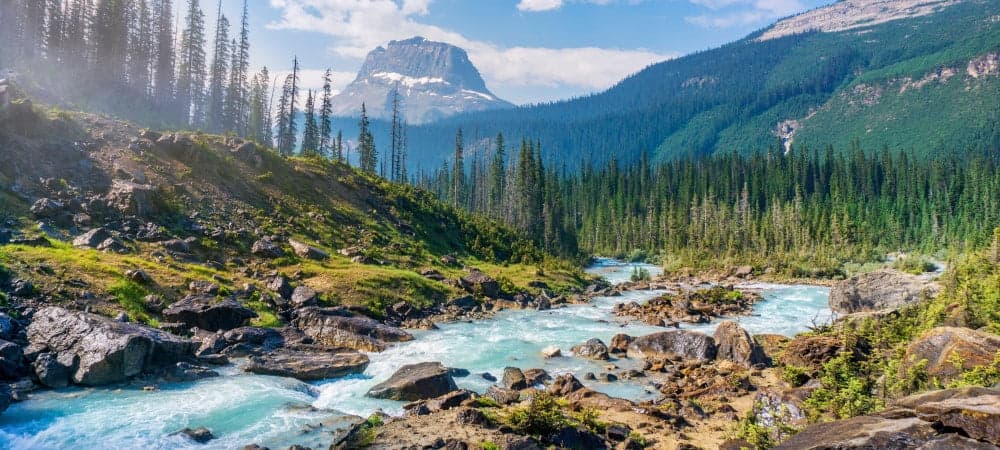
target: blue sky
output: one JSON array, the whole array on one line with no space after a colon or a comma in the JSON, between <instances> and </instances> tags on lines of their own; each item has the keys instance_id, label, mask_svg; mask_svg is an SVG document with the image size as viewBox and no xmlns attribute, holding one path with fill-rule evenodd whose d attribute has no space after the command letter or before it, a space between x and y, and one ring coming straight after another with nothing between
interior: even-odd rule
<instances>
[{"instance_id":1,"label":"blue sky","mask_svg":"<svg viewBox=\"0 0 1000 450\"><path fill-rule=\"evenodd\" d=\"M779 18L833 2L823 0L249 0L253 63L256 68L266 64L273 71L288 70L293 53L300 56L306 87L317 87L322 69L332 67L338 88L350 83L368 51L391 40L418 35L464 47L496 95L519 104L557 100L604 90L625 76L655 62L724 44L765 26ZM243 0L222 0L224 13L236 27ZM210 23L214 24L217 0L200 0ZM176 0L178 9L184 8L188 0Z\"/></svg>"}]
</instances>

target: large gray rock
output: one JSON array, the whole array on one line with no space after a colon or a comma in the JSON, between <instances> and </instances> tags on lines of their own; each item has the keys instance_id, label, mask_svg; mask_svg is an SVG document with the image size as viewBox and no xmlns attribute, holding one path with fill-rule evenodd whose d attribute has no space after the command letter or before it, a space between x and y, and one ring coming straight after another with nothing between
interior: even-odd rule
<instances>
[{"instance_id":1,"label":"large gray rock","mask_svg":"<svg viewBox=\"0 0 1000 450\"><path fill-rule=\"evenodd\" d=\"M182 323L190 327L197 327L207 331L228 330L245 325L249 319L257 317L256 313L233 299L217 300L213 296L203 295L190 295L179 301L172 304L163 311L163 317L169 322L175 322Z\"/></svg>"},{"instance_id":2,"label":"large gray rock","mask_svg":"<svg viewBox=\"0 0 1000 450\"><path fill-rule=\"evenodd\" d=\"M463 277L459 280L462 287L471 293L479 294L491 298L498 298L500 294L500 286L498 281L489 276L477 269L472 269L469 275Z\"/></svg>"},{"instance_id":3,"label":"large gray rock","mask_svg":"<svg viewBox=\"0 0 1000 450\"><path fill-rule=\"evenodd\" d=\"M673 358L678 357L686 359L695 359L703 361L707 361L715 359L717 348L713 338L699 332L684 330L671 330L635 338L628 346L627 355L631 358Z\"/></svg>"},{"instance_id":4,"label":"large gray rock","mask_svg":"<svg viewBox=\"0 0 1000 450\"><path fill-rule=\"evenodd\" d=\"M583 343L572 347L571 350L575 356L583 358L598 360L607 360L609 357L609 349L601 340L594 338Z\"/></svg>"},{"instance_id":5,"label":"large gray rock","mask_svg":"<svg viewBox=\"0 0 1000 450\"><path fill-rule=\"evenodd\" d=\"M347 348L356 350L377 352L385 349L388 343L410 341L414 337L400 329L383 324L370 318L353 316L344 309L334 308L306 307L297 311L293 324L318 344L334 348Z\"/></svg>"},{"instance_id":6,"label":"large gray rock","mask_svg":"<svg viewBox=\"0 0 1000 450\"><path fill-rule=\"evenodd\" d=\"M519 390L526 389L528 385L525 375L518 367L505 367L503 373L501 383L504 388L512 390Z\"/></svg>"},{"instance_id":7,"label":"large gray rock","mask_svg":"<svg viewBox=\"0 0 1000 450\"><path fill-rule=\"evenodd\" d=\"M321 249L314 247L302 242L293 239L289 239L288 242L296 254L300 257L316 260L325 260L329 259L329 254Z\"/></svg>"},{"instance_id":8,"label":"large gray rock","mask_svg":"<svg viewBox=\"0 0 1000 450\"><path fill-rule=\"evenodd\" d=\"M807 427L781 444L778 449L921 449L996 448L1000 443L1000 391L983 388L961 388L934 391L900 399L885 412L870 416L861 416L839 421L823 423Z\"/></svg>"},{"instance_id":9,"label":"large gray rock","mask_svg":"<svg viewBox=\"0 0 1000 450\"><path fill-rule=\"evenodd\" d=\"M74 247L91 248L96 248L106 241L108 239L112 238L111 234L103 228L95 228L74 238L73 243Z\"/></svg>"},{"instance_id":10,"label":"large gray rock","mask_svg":"<svg viewBox=\"0 0 1000 450\"><path fill-rule=\"evenodd\" d=\"M281 246L270 239L266 238L257 241L252 245L251 252L253 255L266 258L277 258L284 255L284 251Z\"/></svg>"},{"instance_id":11,"label":"large gray rock","mask_svg":"<svg viewBox=\"0 0 1000 450\"><path fill-rule=\"evenodd\" d=\"M363 372L370 362L366 355L356 352L341 352L325 351L318 349L307 349L284 348L259 356L251 357L244 370L252 373L295 378L304 381L312 381L335 378Z\"/></svg>"},{"instance_id":12,"label":"large gray rock","mask_svg":"<svg viewBox=\"0 0 1000 450\"><path fill-rule=\"evenodd\" d=\"M21 347L14 343L0 339L0 380L15 380L24 375L25 371L24 356Z\"/></svg>"},{"instance_id":13,"label":"large gray rock","mask_svg":"<svg viewBox=\"0 0 1000 450\"><path fill-rule=\"evenodd\" d=\"M456 390L457 387L447 368L438 362L427 362L403 366L387 380L375 386L369 390L367 395L376 398L390 399L400 401L415 401L435 398Z\"/></svg>"},{"instance_id":14,"label":"large gray rock","mask_svg":"<svg viewBox=\"0 0 1000 450\"><path fill-rule=\"evenodd\" d=\"M9 340L15 336L20 327L17 321L5 313L0 312L0 339Z\"/></svg>"},{"instance_id":15,"label":"large gray rock","mask_svg":"<svg viewBox=\"0 0 1000 450\"><path fill-rule=\"evenodd\" d=\"M135 324L118 322L95 314L68 310L58 307L46 307L35 313L27 334L32 347L57 354L58 361L71 361L71 381L77 384L96 386L124 381L143 372L170 366L191 356L196 345L189 340L158 330Z\"/></svg>"},{"instance_id":16,"label":"large gray rock","mask_svg":"<svg viewBox=\"0 0 1000 450\"><path fill-rule=\"evenodd\" d=\"M160 201L156 187L151 185L135 183L130 181L115 180L107 196L108 205L124 214L144 217L156 214L159 210L159 205Z\"/></svg>"},{"instance_id":17,"label":"large gray rock","mask_svg":"<svg viewBox=\"0 0 1000 450\"><path fill-rule=\"evenodd\" d=\"M830 290L829 305L834 312L846 314L896 309L935 295L938 289L936 284L930 283L918 277L893 270L881 270L858 275L839 282Z\"/></svg>"},{"instance_id":18,"label":"large gray rock","mask_svg":"<svg viewBox=\"0 0 1000 450\"><path fill-rule=\"evenodd\" d=\"M70 379L70 368L58 361L58 354L46 352L39 355L33 363L33 367L37 378L42 385L55 389L66 387Z\"/></svg>"},{"instance_id":19,"label":"large gray rock","mask_svg":"<svg viewBox=\"0 0 1000 450\"><path fill-rule=\"evenodd\" d=\"M749 367L759 364L769 364L769 359L761 348L746 330L733 321L724 321L717 326L713 339L717 346L716 360L728 360Z\"/></svg>"},{"instance_id":20,"label":"large gray rock","mask_svg":"<svg viewBox=\"0 0 1000 450\"><path fill-rule=\"evenodd\" d=\"M928 374L942 383L950 382L963 371L992 364L1000 350L1000 336L985 332L960 327L937 327L928 331L916 339L907 347L900 370L900 376L905 377L912 367L926 361L924 369Z\"/></svg>"}]
</instances>

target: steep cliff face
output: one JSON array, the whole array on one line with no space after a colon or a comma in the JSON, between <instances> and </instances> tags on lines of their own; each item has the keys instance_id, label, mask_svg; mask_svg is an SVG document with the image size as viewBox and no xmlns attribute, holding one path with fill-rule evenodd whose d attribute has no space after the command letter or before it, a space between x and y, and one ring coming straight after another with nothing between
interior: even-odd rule
<instances>
[{"instance_id":1,"label":"steep cliff face","mask_svg":"<svg viewBox=\"0 0 1000 450\"><path fill-rule=\"evenodd\" d=\"M334 115L347 117L357 115L364 102L371 117L387 118L391 115L393 90L398 89L405 117L412 124L426 123L458 113L512 107L510 103L498 98L490 92L480 74L462 49L445 43L429 41L420 37L390 42L387 47L379 47L369 53L355 80L333 100Z\"/></svg>"}]
</instances>

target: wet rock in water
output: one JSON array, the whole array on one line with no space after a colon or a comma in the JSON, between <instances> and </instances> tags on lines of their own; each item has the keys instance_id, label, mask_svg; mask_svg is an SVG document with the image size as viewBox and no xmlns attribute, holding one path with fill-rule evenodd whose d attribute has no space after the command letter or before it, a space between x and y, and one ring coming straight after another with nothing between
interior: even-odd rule
<instances>
[{"instance_id":1,"label":"wet rock in water","mask_svg":"<svg viewBox=\"0 0 1000 450\"><path fill-rule=\"evenodd\" d=\"M179 301L172 304L163 311L163 316L166 321L183 323L190 327L197 327L201 329L210 331L227 330L243 326L252 318L256 318L258 314L233 299L217 300L213 296L203 295L191 295Z\"/></svg>"},{"instance_id":2,"label":"wet rock in water","mask_svg":"<svg viewBox=\"0 0 1000 450\"><path fill-rule=\"evenodd\" d=\"M484 373L479 374L483 379L492 382L496 382L497 378L493 375L492 374L487 372L482 372Z\"/></svg>"},{"instance_id":3,"label":"wet rock in water","mask_svg":"<svg viewBox=\"0 0 1000 450\"><path fill-rule=\"evenodd\" d=\"M207 428L203 427L193 428L185 428L173 434L182 435L194 442L202 444L209 442L215 438L211 431Z\"/></svg>"},{"instance_id":4,"label":"wet rock in water","mask_svg":"<svg viewBox=\"0 0 1000 450\"><path fill-rule=\"evenodd\" d=\"M172 367L162 373L163 379L169 382L191 382L207 378L219 377L218 373L206 367L196 365L185 362L178 362Z\"/></svg>"},{"instance_id":5,"label":"wet rock in water","mask_svg":"<svg viewBox=\"0 0 1000 450\"><path fill-rule=\"evenodd\" d=\"M300 257L316 260L324 260L329 259L329 254L320 249L299 241L293 239L289 239L288 242L296 254Z\"/></svg>"},{"instance_id":6,"label":"wet rock in water","mask_svg":"<svg viewBox=\"0 0 1000 450\"><path fill-rule=\"evenodd\" d=\"M490 386L485 393L484 396L493 400L500 405L507 405L515 403L520 400L520 391L503 388L496 386Z\"/></svg>"},{"instance_id":7,"label":"wet rock in water","mask_svg":"<svg viewBox=\"0 0 1000 450\"><path fill-rule=\"evenodd\" d=\"M713 337L718 349L716 359L732 361L745 367L751 367L757 365L768 365L770 361L748 332L733 321L724 321L718 325Z\"/></svg>"},{"instance_id":8,"label":"wet rock in water","mask_svg":"<svg viewBox=\"0 0 1000 450\"><path fill-rule=\"evenodd\" d=\"M938 289L937 285L926 281L918 277L893 270L886 269L855 276L837 283L831 290L829 300L830 307L834 312L847 314L854 313L897 309L935 295Z\"/></svg>"},{"instance_id":9,"label":"wet rock in water","mask_svg":"<svg viewBox=\"0 0 1000 450\"><path fill-rule=\"evenodd\" d=\"M11 380L15 380L20 377L26 372L25 368L23 351L20 346L12 342L0 340L0 379Z\"/></svg>"},{"instance_id":10,"label":"wet rock in water","mask_svg":"<svg viewBox=\"0 0 1000 450\"><path fill-rule=\"evenodd\" d=\"M55 353L46 352L38 355L33 364L34 373L41 384L47 387L55 389L65 387L69 384L70 374L70 367L59 362Z\"/></svg>"},{"instance_id":11,"label":"wet rock in water","mask_svg":"<svg viewBox=\"0 0 1000 450\"><path fill-rule=\"evenodd\" d=\"M469 274L459 279L462 287L471 293L478 294L491 298L498 298L500 294L500 287L499 282L478 269L472 269Z\"/></svg>"},{"instance_id":12,"label":"wet rock in water","mask_svg":"<svg viewBox=\"0 0 1000 450\"><path fill-rule=\"evenodd\" d=\"M523 373L519 368L513 367L505 367L501 383L504 388L514 390L520 390L525 389L529 386Z\"/></svg>"},{"instance_id":13,"label":"wet rock in water","mask_svg":"<svg viewBox=\"0 0 1000 450\"><path fill-rule=\"evenodd\" d=\"M389 379L373 387L366 394L371 397L395 400L414 401L435 398L458 389L447 368L438 362L426 362L416 364L406 365L397 370Z\"/></svg>"},{"instance_id":14,"label":"wet rock in water","mask_svg":"<svg viewBox=\"0 0 1000 450\"><path fill-rule=\"evenodd\" d=\"M2 414L10 405L13 401L13 394L10 386L5 383L0 383L0 414Z\"/></svg>"},{"instance_id":15,"label":"wet rock in water","mask_svg":"<svg viewBox=\"0 0 1000 450\"><path fill-rule=\"evenodd\" d=\"M401 342L413 340L413 336L398 328L386 325L369 318L352 316L351 313L341 308L330 308L306 307L296 311L293 325L302 331L317 343L331 347L377 352L382 351L386 348L387 342Z\"/></svg>"},{"instance_id":16,"label":"wet rock in water","mask_svg":"<svg viewBox=\"0 0 1000 450\"><path fill-rule=\"evenodd\" d=\"M257 240L252 246L251 253L256 256L266 258L277 258L284 255L284 250L275 242L268 238Z\"/></svg>"},{"instance_id":17,"label":"wet rock in water","mask_svg":"<svg viewBox=\"0 0 1000 450\"><path fill-rule=\"evenodd\" d=\"M259 347L265 351L269 351L280 347L284 344L286 339L282 333L274 329L248 326L233 329L225 332L222 336L227 345L243 344L247 344L255 347Z\"/></svg>"},{"instance_id":18,"label":"wet rock in water","mask_svg":"<svg viewBox=\"0 0 1000 450\"><path fill-rule=\"evenodd\" d=\"M709 361L715 359L717 349L713 338L699 332L684 330L672 330L635 338L629 345L627 352L629 358L636 358L657 359L678 357L703 361Z\"/></svg>"},{"instance_id":19,"label":"wet rock in water","mask_svg":"<svg viewBox=\"0 0 1000 450\"><path fill-rule=\"evenodd\" d=\"M294 308L299 308L309 306L316 306L318 303L318 295L316 291L307 286L302 285L295 288L292 293L290 300Z\"/></svg>"},{"instance_id":20,"label":"wet rock in water","mask_svg":"<svg viewBox=\"0 0 1000 450\"><path fill-rule=\"evenodd\" d=\"M119 322L90 313L71 311L58 307L46 307L35 313L31 324L28 328L28 339L33 347L57 354L58 361L75 361L75 367L71 373L72 381L77 384L94 386L120 382L143 372L172 365L191 356L195 347L192 341L140 325Z\"/></svg>"},{"instance_id":21,"label":"wet rock in water","mask_svg":"<svg viewBox=\"0 0 1000 450\"><path fill-rule=\"evenodd\" d=\"M558 357L562 356L561 350L555 346L550 346L543 348L541 352L544 358L551 358Z\"/></svg>"},{"instance_id":22,"label":"wet rock in water","mask_svg":"<svg viewBox=\"0 0 1000 450\"><path fill-rule=\"evenodd\" d=\"M544 370L539 368L534 368L524 371L523 374L526 381L529 386L535 386L551 380L551 376Z\"/></svg>"},{"instance_id":23,"label":"wet rock in water","mask_svg":"<svg viewBox=\"0 0 1000 450\"><path fill-rule=\"evenodd\" d=\"M609 357L608 347L599 339L593 338L584 343L572 347L571 350L575 356L585 358L597 360L607 360Z\"/></svg>"},{"instance_id":24,"label":"wet rock in water","mask_svg":"<svg viewBox=\"0 0 1000 450\"><path fill-rule=\"evenodd\" d=\"M369 363L369 359L366 355L356 352L341 352L317 349L311 349L305 350L293 348L282 348L263 355L251 357L243 369L248 372L264 375L270 375L295 378L304 381L314 381L341 377L352 374L361 373L366 369Z\"/></svg>"},{"instance_id":25,"label":"wet rock in water","mask_svg":"<svg viewBox=\"0 0 1000 450\"><path fill-rule=\"evenodd\" d=\"M630 344L633 339L632 337L626 334L619 333L613 336L609 348L609 352L615 354L623 354L627 352L628 345Z\"/></svg>"},{"instance_id":26,"label":"wet rock in water","mask_svg":"<svg viewBox=\"0 0 1000 450\"><path fill-rule=\"evenodd\" d=\"M975 367L988 366L993 363L1000 349L1000 337L989 333L966 328L950 327L937 327L928 331L914 341L907 347L900 370L900 377L905 377L915 365L927 363L925 369L928 375L944 383L951 381L960 373Z\"/></svg>"}]
</instances>

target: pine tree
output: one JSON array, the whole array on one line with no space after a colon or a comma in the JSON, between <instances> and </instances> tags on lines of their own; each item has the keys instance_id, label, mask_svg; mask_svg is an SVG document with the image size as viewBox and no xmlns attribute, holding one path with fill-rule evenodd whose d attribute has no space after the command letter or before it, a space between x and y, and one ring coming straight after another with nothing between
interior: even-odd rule
<instances>
[{"instance_id":1,"label":"pine tree","mask_svg":"<svg viewBox=\"0 0 1000 450\"><path fill-rule=\"evenodd\" d=\"M242 14L239 41L234 43L231 48L232 60L230 67L230 76L225 101L224 116L227 120L226 125L227 129L234 131L237 135L244 136L249 135L248 122L249 96L248 92L250 47L249 34L249 22L247 1L244 0Z\"/></svg>"},{"instance_id":2,"label":"pine tree","mask_svg":"<svg viewBox=\"0 0 1000 450\"><path fill-rule=\"evenodd\" d=\"M128 37L128 28L125 2L121 0L98 0L90 25L90 45L93 55L92 70L95 81L115 85L123 84L126 79L126 60Z\"/></svg>"},{"instance_id":3,"label":"pine tree","mask_svg":"<svg viewBox=\"0 0 1000 450\"><path fill-rule=\"evenodd\" d=\"M499 133L496 138L496 148L489 168L488 191L488 214L495 218L501 217L501 208L505 197L506 183L506 160L504 138L502 133Z\"/></svg>"},{"instance_id":4,"label":"pine tree","mask_svg":"<svg viewBox=\"0 0 1000 450\"><path fill-rule=\"evenodd\" d=\"M226 129L227 123L225 112L226 84L230 59L229 30L229 21L222 12L222 1L219 0L217 14L216 29L208 89L208 95L206 111L206 130L213 132L220 132Z\"/></svg>"},{"instance_id":5,"label":"pine tree","mask_svg":"<svg viewBox=\"0 0 1000 450\"><path fill-rule=\"evenodd\" d=\"M270 77L266 65L260 72L253 77L251 84L248 121L246 137L268 147L273 145L270 138L271 131L270 130L271 125L269 107L269 95Z\"/></svg>"},{"instance_id":6,"label":"pine tree","mask_svg":"<svg viewBox=\"0 0 1000 450\"><path fill-rule=\"evenodd\" d=\"M186 27L182 34L180 48L180 62L177 80L177 100L181 122L197 128L204 126L205 120L205 83L207 74L205 44L204 14L199 5L199 0L188 0Z\"/></svg>"},{"instance_id":7,"label":"pine tree","mask_svg":"<svg viewBox=\"0 0 1000 450\"><path fill-rule=\"evenodd\" d=\"M338 130L338 135L337 133L335 148L336 160L340 162L345 162L345 156L343 142L343 135L342 130Z\"/></svg>"},{"instance_id":8,"label":"pine tree","mask_svg":"<svg viewBox=\"0 0 1000 450\"><path fill-rule=\"evenodd\" d=\"M362 103L361 114L359 121L359 127L358 148L360 169L369 173L374 174L376 169L378 157L374 142L374 138L370 130L370 123L367 115L365 103Z\"/></svg>"},{"instance_id":9,"label":"pine tree","mask_svg":"<svg viewBox=\"0 0 1000 450\"><path fill-rule=\"evenodd\" d=\"M334 145L332 133L332 70L328 68L325 72L323 78L323 91L320 109L320 126L319 153L325 157L334 158L338 154L332 146Z\"/></svg>"},{"instance_id":10,"label":"pine tree","mask_svg":"<svg viewBox=\"0 0 1000 450\"><path fill-rule=\"evenodd\" d=\"M128 73L129 83L133 90L141 95L144 99L151 95L152 89L151 71L153 62L154 44L154 31L152 27L152 20L147 0L135 0L134 5L135 10L134 19L130 27L132 31L129 40L129 68Z\"/></svg>"},{"instance_id":11,"label":"pine tree","mask_svg":"<svg viewBox=\"0 0 1000 450\"><path fill-rule=\"evenodd\" d=\"M451 181L452 179L451 196L452 205L456 207L465 207L464 197L465 191L464 149L464 142L462 130L459 128L456 134L454 155L453 160Z\"/></svg>"},{"instance_id":12,"label":"pine tree","mask_svg":"<svg viewBox=\"0 0 1000 450\"><path fill-rule=\"evenodd\" d=\"M305 105L305 119L304 130L301 147L301 155L314 156L319 155L319 129L316 120L315 107L313 91L311 89L308 93Z\"/></svg>"},{"instance_id":13,"label":"pine tree","mask_svg":"<svg viewBox=\"0 0 1000 450\"><path fill-rule=\"evenodd\" d=\"M175 62L172 0L156 0L155 14L156 20L154 27L155 34L154 92L155 102L161 110L169 109L174 105L175 93ZM68 39L74 39L73 34L67 34Z\"/></svg>"},{"instance_id":14,"label":"pine tree","mask_svg":"<svg viewBox=\"0 0 1000 450\"><path fill-rule=\"evenodd\" d=\"M293 72L286 77L278 110L279 118L279 124L278 147L279 153L285 156L291 156L294 152L297 136L297 126L296 119L297 109L296 102L298 94L299 72L299 63L296 55L293 60Z\"/></svg>"},{"instance_id":15,"label":"pine tree","mask_svg":"<svg viewBox=\"0 0 1000 450\"><path fill-rule=\"evenodd\" d=\"M392 91L391 98L392 111L391 116L391 128L390 137L391 141L390 150L390 158L391 164L390 179L394 181L400 181L400 163L401 165L400 155L402 148L402 126L400 112L400 98L398 90L398 82Z\"/></svg>"},{"instance_id":16,"label":"pine tree","mask_svg":"<svg viewBox=\"0 0 1000 450\"><path fill-rule=\"evenodd\" d=\"M65 33L65 13L62 0L45 0L47 3L47 22L45 28L45 45L47 57L52 61L57 61L65 55L63 46Z\"/></svg>"}]
</instances>

